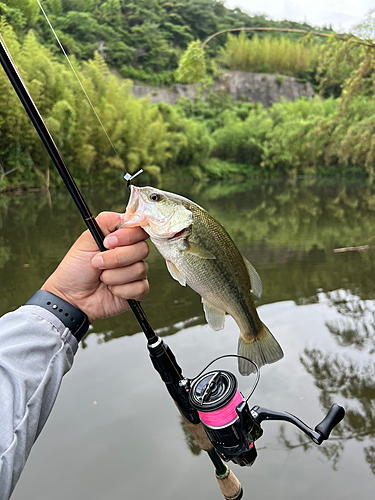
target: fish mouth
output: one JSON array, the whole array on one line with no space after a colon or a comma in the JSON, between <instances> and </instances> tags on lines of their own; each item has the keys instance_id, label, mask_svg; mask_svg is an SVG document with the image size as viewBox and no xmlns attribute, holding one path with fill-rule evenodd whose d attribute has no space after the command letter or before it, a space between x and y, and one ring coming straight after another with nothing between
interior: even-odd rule
<instances>
[{"instance_id":1,"label":"fish mouth","mask_svg":"<svg viewBox=\"0 0 375 500\"><path fill-rule=\"evenodd\" d=\"M137 187L132 185L130 186L131 192L130 197L127 205L125 213L121 216L121 221L117 224L116 229L124 227L134 227L141 226L146 223L146 219L144 215L142 215L144 211L141 206L145 203L142 203L142 198L140 195L140 189Z\"/></svg>"}]
</instances>

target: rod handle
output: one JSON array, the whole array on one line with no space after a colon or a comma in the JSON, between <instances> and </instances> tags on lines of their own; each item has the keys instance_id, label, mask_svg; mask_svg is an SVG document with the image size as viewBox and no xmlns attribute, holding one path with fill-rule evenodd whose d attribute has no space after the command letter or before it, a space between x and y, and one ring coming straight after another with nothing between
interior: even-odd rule
<instances>
[{"instance_id":1,"label":"rod handle","mask_svg":"<svg viewBox=\"0 0 375 500\"><path fill-rule=\"evenodd\" d=\"M175 403L187 427L195 440L201 449L207 452L213 448L213 446L208 437L201 423L195 424L189 421L185 416L182 411L179 407L175 401Z\"/></svg>"},{"instance_id":2,"label":"rod handle","mask_svg":"<svg viewBox=\"0 0 375 500\"><path fill-rule=\"evenodd\" d=\"M327 440L330 434L333 429L345 416L345 412L344 408L339 405L334 403L322 421L316 426L314 430L322 436L323 440Z\"/></svg>"},{"instance_id":3,"label":"rod handle","mask_svg":"<svg viewBox=\"0 0 375 500\"><path fill-rule=\"evenodd\" d=\"M243 495L243 490L241 484L237 478L232 471L228 467L227 473L223 476L219 476L216 474L217 481L222 494L226 500L240 500Z\"/></svg>"}]
</instances>

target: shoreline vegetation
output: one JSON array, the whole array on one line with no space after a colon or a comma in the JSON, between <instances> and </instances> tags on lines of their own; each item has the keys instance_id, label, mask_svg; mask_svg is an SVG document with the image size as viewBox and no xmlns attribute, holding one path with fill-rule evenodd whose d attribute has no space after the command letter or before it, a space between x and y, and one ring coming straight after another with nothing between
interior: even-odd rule
<instances>
[{"instance_id":1,"label":"shoreline vegetation","mask_svg":"<svg viewBox=\"0 0 375 500\"><path fill-rule=\"evenodd\" d=\"M143 167L151 183L156 183L168 176L206 180L312 176L352 177L366 175L371 183L375 175L375 49L354 43L352 37L342 40L329 27L322 30L331 36L324 40L285 34L241 33L217 36L199 53L200 42L219 29L246 25L312 29L307 25L285 21L276 23L263 16L251 17L237 9L229 10L220 2L205 0L189 0L183 4L156 0L134 4L125 0L104 3L94 0L47 0L43 3L98 114L116 150L112 149L73 74L56 49L33 2L26 0L9 0L6 5L0 1L0 32L65 161L78 185L113 184L126 171L133 173ZM63 185L5 74L0 71L0 192L54 188ZM313 99L301 98L294 102L281 101L267 108L255 103L235 100L226 92L212 93L209 82L224 70L276 73L282 86L284 74L312 83L316 92ZM171 86L178 76L186 83L194 83L206 96L194 99L180 98L175 105L164 103L151 104L147 97L136 99L131 90L132 80L148 84ZM353 34L371 44L375 40L373 10ZM181 60L186 62L189 51L202 58L199 68L187 62L188 78L181 70ZM152 37L151 20L158 25L158 38ZM199 9L205 12L205 20L199 19Z\"/></svg>"}]
</instances>

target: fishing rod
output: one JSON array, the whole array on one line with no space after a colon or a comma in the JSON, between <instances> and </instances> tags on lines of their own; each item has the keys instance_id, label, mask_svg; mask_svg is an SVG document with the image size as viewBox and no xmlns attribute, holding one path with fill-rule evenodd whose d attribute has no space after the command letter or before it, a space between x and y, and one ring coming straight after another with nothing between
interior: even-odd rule
<instances>
[{"instance_id":1,"label":"fishing rod","mask_svg":"<svg viewBox=\"0 0 375 500\"><path fill-rule=\"evenodd\" d=\"M148 341L147 345L152 363L164 382L170 395L174 400L190 431L200 447L207 453L215 468L215 473L221 492L226 500L239 500L243 493L242 486L232 471L224 463L205 433L197 412L192 406L189 400L189 384L182 374L182 370L178 364L170 348L161 338L157 336L150 324L143 309L138 301L130 299L128 303L135 317L143 331ZM0 62L5 72L45 147L53 163L57 169L62 179L100 251L107 251L103 243L104 236L61 156L59 151L21 77L0 33ZM128 175L128 185L133 177Z\"/></svg>"}]
</instances>

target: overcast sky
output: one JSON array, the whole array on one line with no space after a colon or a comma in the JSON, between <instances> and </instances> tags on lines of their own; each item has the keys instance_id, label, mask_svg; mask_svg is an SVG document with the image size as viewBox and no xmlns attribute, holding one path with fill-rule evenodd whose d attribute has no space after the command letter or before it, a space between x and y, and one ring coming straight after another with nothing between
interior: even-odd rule
<instances>
[{"instance_id":1,"label":"overcast sky","mask_svg":"<svg viewBox=\"0 0 375 500\"><path fill-rule=\"evenodd\" d=\"M375 0L273 0L226 0L225 5L229 8L239 7L244 11L252 15L266 13L271 19L288 19L298 21L305 21L314 26L320 26L332 24L335 31L350 31L351 27L363 21L365 16L370 10L375 8Z\"/></svg>"}]
</instances>

